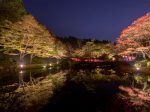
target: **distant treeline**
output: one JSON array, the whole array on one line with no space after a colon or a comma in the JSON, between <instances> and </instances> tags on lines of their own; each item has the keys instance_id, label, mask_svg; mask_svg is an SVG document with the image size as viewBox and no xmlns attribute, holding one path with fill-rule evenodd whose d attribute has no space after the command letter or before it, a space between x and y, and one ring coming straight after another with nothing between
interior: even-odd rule
<instances>
[{"instance_id":1,"label":"distant treeline","mask_svg":"<svg viewBox=\"0 0 150 112\"><path fill-rule=\"evenodd\" d=\"M62 37L57 36L58 39L62 41L62 42L68 46L72 46L72 48L77 49L75 48L79 48L87 43L87 42L94 41L95 44L101 43L102 44L108 44L112 42L108 40L104 40L90 39L91 38L85 39L81 39L77 37L72 36Z\"/></svg>"}]
</instances>

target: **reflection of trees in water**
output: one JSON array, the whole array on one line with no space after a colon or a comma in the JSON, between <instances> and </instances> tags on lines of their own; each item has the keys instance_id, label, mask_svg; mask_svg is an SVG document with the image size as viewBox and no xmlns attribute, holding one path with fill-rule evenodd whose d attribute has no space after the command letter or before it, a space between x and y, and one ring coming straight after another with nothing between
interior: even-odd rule
<instances>
[{"instance_id":1,"label":"reflection of trees in water","mask_svg":"<svg viewBox=\"0 0 150 112\"><path fill-rule=\"evenodd\" d=\"M30 76L30 80L29 83L32 85L36 84L35 80L32 76L32 72L30 71L29 75L30 74L29 78Z\"/></svg>"},{"instance_id":2,"label":"reflection of trees in water","mask_svg":"<svg viewBox=\"0 0 150 112\"><path fill-rule=\"evenodd\" d=\"M19 75L19 80L18 84L19 82L19 87L22 88L23 88L23 90L29 86L36 85L39 81L43 80L46 76L47 75L52 73L48 70L47 71L44 67L44 69L40 69L34 70L31 69L27 70L20 70L18 77Z\"/></svg>"},{"instance_id":3,"label":"reflection of trees in water","mask_svg":"<svg viewBox=\"0 0 150 112\"><path fill-rule=\"evenodd\" d=\"M112 81L112 82L110 81L116 78L114 77L118 77L115 74L105 75L100 72L104 71L103 72L105 71L101 69L91 70L85 70L79 69L81 70L69 70L68 74L66 76L67 79L65 84L62 88L57 91L56 92L50 101L48 105L44 108L42 112L45 112L47 108L48 110L46 111L55 111L53 112L60 111L66 111L64 112L73 111L87 111L94 112L104 110L106 109L107 111L106 107L109 107L110 101L115 95L117 92L117 86L119 86ZM67 107L73 108L73 110L71 110ZM118 79L116 79L116 82L120 80Z\"/></svg>"},{"instance_id":4,"label":"reflection of trees in water","mask_svg":"<svg viewBox=\"0 0 150 112\"><path fill-rule=\"evenodd\" d=\"M19 87L23 87L24 90L25 83L23 78L24 74L23 76L23 72L22 69L19 73Z\"/></svg>"},{"instance_id":5,"label":"reflection of trees in water","mask_svg":"<svg viewBox=\"0 0 150 112\"><path fill-rule=\"evenodd\" d=\"M54 74L55 75L50 74L45 77L40 77L36 79L32 77L32 73L30 71L30 80L29 82L25 82L24 79L25 72L20 72L19 75L19 88L16 88L15 90L8 93L0 93L0 101L3 101L1 102L0 103L0 109L3 110L7 112L21 112L19 111L25 112L29 111L36 112L49 101L50 98L52 97L54 89L57 88L61 88L61 85L62 87L64 82L65 82L67 71L66 72L62 72ZM7 107L9 108L4 108Z\"/></svg>"},{"instance_id":6,"label":"reflection of trees in water","mask_svg":"<svg viewBox=\"0 0 150 112\"><path fill-rule=\"evenodd\" d=\"M118 92L118 84L121 84L129 87L124 89L124 87L120 88L126 91L126 89L132 89L132 88L137 86L136 83L137 83L134 78L133 75L127 74L125 74L118 76L115 71L111 69L109 70L103 69L101 69L97 68L99 69L85 70L81 70L83 69L77 70L70 70L62 71L53 75L51 74L48 75L43 77L36 78L35 79L31 70L29 73L29 82L25 82L26 75L23 71L19 73L19 88L17 88L10 92L6 93L0 94L0 101L4 101L0 103L0 109L5 111L8 112L11 110L11 112L21 112L19 111L25 112L29 111L38 112L40 108L41 108L46 105L53 100L58 101L54 99L56 96L58 100L62 98L61 95L64 94L65 96L63 99L67 101L71 101L73 104L72 100L68 100L64 98L67 98L69 94L71 99L72 99L72 94L73 96L75 95L76 97L76 92L78 92L79 97L84 98L88 101L90 97L86 97L86 93L88 96L90 92L90 96L94 94L97 96L93 98L100 98L99 101L104 101L108 98L104 97L97 97L100 95L104 94L104 93L109 96L107 101L111 99L109 95L110 93L115 94ZM75 101L79 101L78 104L80 101L77 95L77 100L74 96ZM131 85L134 80L134 86ZM83 90L84 93L80 94ZM128 98L127 102L131 100L129 99ZM127 98L130 96L126 96ZM124 92L123 95L125 95Z\"/></svg>"},{"instance_id":7,"label":"reflection of trees in water","mask_svg":"<svg viewBox=\"0 0 150 112\"><path fill-rule=\"evenodd\" d=\"M19 76L19 86L21 89L22 87L25 92L25 87L28 87L30 85L35 85L36 83L35 78L32 77L32 72L30 70L29 75L29 82L25 82L24 79L25 71L21 70L20 69Z\"/></svg>"},{"instance_id":8,"label":"reflection of trees in water","mask_svg":"<svg viewBox=\"0 0 150 112\"><path fill-rule=\"evenodd\" d=\"M149 92L150 92L150 85L149 76L140 74L135 74L133 78L134 78L136 84L140 85L142 90L142 91Z\"/></svg>"},{"instance_id":9,"label":"reflection of trees in water","mask_svg":"<svg viewBox=\"0 0 150 112\"><path fill-rule=\"evenodd\" d=\"M150 110L149 108L150 104L150 89L149 76L148 76L141 74L135 74L124 73L119 75L119 76L115 74L115 71L111 70L95 69L97 70L90 70L92 71L86 70L79 70L76 74L72 80L76 81L78 83L85 85L85 88L86 86L87 90L92 91L97 93L97 91L95 91L97 87L101 87L101 84L105 83L104 86L104 87L109 88L110 85L108 86L109 83L114 83L119 82L118 90L122 93L118 92L117 99L125 103L123 104L127 106L122 106L122 109L126 109L124 110L133 112L136 111L138 112L143 111L149 112ZM102 88L98 90L102 90L105 88ZM115 102L112 102L112 106L113 104ZM115 90L113 87L112 90ZM108 72L109 70L109 74L108 76ZM117 108L119 108L118 106Z\"/></svg>"}]
</instances>

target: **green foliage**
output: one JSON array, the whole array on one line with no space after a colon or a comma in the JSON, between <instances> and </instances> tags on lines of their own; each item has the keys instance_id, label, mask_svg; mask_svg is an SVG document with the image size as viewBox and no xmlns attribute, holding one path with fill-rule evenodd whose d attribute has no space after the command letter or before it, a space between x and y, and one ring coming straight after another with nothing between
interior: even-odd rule
<instances>
[{"instance_id":1,"label":"green foliage","mask_svg":"<svg viewBox=\"0 0 150 112\"><path fill-rule=\"evenodd\" d=\"M0 63L5 63L10 64L8 63L12 62L10 63L15 62L14 60L7 55L3 53L5 50L6 49L0 49Z\"/></svg>"},{"instance_id":2,"label":"green foliage","mask_svg":"<svg viewBox=\"0 0 150 112\"><path fill-rule=\"evenodd\" d=\"M62 59L59 64L60 64L61 68L64 69L69 68L71 66L69 60L67 59Z\"/></svg>"},{"instance_id":3,"label":"green foliage","mask_svg":"<svg viewBox=\"0 0 150 112\"><path fill-rule=\"evenodd\" d=\"M32 62L35 64L42 64L43 63L42 58L36 57L34 58L33 58Z\"/></svg>"},{"instance_id":4,"label":"green foliage","mask_svg":"<svg viewBox=\"0 0 150 112\"><path fill-rule=\"evenodd\" d=\"M136 61L140 64L141 64L142 67L146 67L147 66L147 62L149 61L146 60L142 60L140 61Z\"/></svg>"},{"instance_id":5,"label":"green foliage","mask_svg":"<svg viewBox=\"0 0 150 112\"><path fill-rule=\"evenodd\" d=\"M150 67L150 61L147 61L147 67Z\"/></svg>"},{"instance_id":6,"label":"green foliage","mask_svg":"<svg viewBox=\"0 0 150 112\"><path fill-rule=\"evenodd\" d=\"M1 64L3 62L8 62L9 58L5 55L0 53L0 60Z\"/></svg>"},{"instance_id":7,"label":"green foliage","mask_svg":"<svg viewBox=\"0 0 150 112\"><path fill-rule=\"evenodd\" d=\"M141 63L137 62L133 65L137 68L141 67Z\"/></svg>"},{"instance_id":8,"label":"green foliage","mask_svg":"<svg viewBox=\"0 0 150 112\"><path fill-rule=\"evenodd\" d=\"M4 22L5 20L14 21L18 20L22 15L26 14L25 8L24 8L22 0L1 0L0 3L0 24Z\"/></svg>"},{"instance_id":9,"label":"green foliage","mask_svg":"<svg viewBox=\"0 0 150 112\"><path fill-rule=\"evenodd\" d=\"M108 60L108 54L102 54L100 57L100 59L104 60Z\"/></svg>"},{"instance_id":10,"label":"green foliage","mask_svg":"<svg viewBox=\"0 0 150 112\"><path fill-rule=\"evenodd\" d=\"M143 66L141 67L150 67L150 61L146 60L142 60L140 61L136 61L135 63L135 67L139 66L139 67Z\"/></svg>"}]
</instances>

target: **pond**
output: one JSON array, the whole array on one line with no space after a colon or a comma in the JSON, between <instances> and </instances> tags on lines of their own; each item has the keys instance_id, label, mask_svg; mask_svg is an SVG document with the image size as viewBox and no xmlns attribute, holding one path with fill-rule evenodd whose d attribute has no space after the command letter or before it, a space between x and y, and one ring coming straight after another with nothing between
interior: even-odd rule
<instances>
[{"instance_id":1,"label":"pond","mask_svg":"<svg viewBox=\"0 0 150 112\"><path fill-rule=\"evenodd\" d=\"M35 69L15 71L4 73L4 72L0 74L2 76L0 79L0 108L1 112L50 112L48 111L57 112L81 112L79 111L88 112L140 112L142 111L149 112L150 101L149 98L149 90L150 85L149 80L149 75L144 75L139 71L135 72L127 71L121 71L120 72L121 68L117 67L117 69L112 68L105 68L83 69L80 68L76 69L68 69L63 70L60 68L51 68Z\"/></svg>"},{"instance_id":2,"label":"pond","mask_svg":"<svg viewBox=\"0 0 150 112\"><path fill-rule=\"evenodd\" d=\"M36 78L43 77L49 74L54 74L60 71L60 68L58 67L52 68L48 68L48 69L43 67L43 68L34 69L30 69L16 70L12 70L6 71L4 70L0 72L0 77L1 75L0 80L0 86L9 85L16 83L19 83L19 80L24 80L25 82L29 82L31 76L36 79Z\"/></svg>"}]
</instances>

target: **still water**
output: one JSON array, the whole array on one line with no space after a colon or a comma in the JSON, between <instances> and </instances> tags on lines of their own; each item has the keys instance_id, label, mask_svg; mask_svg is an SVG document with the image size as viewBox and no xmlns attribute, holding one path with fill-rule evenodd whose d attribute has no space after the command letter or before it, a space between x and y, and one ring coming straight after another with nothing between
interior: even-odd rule
<instances>
[{"instance_id":1,"label":"still water","mask_svg":"<svg viewBox=\"0 0 150 112\"><path fill-rule=\"evenodd\" d=\"M148 92L149 86L150 88L149 81L149 76L141 74L139 71L133 73L125 71L123 72L111 69L102 68L88 69L73 69L63 70L60 68L44 68L40 69L35 69L15 71L1 72L0 85L0 108L1 112L82 112L126 112L130 111L133 112L136 110L138 112L142 111L149 112L150 101L142 101L143 105L138 107L136 109L126 102L128 98L124 101L121 96L123 92L118 88L120 88L128 92L129 88L134 88Z\"/></svg>"},{"instance_id":2,"label":"still water","mask_svg":"<svg viewBox=\"0 0 150 112\"><path fill-rule=\"evenodd\" d=\"M61 69L57 67L58 68L47 68L49 69L42 67L44 68L36 69L30 69L18 70L14 70L4 71L4 70L0 72L0 86L9 85L16 83L19 83L19 80L24 80L22 81L28 82L30 81L30 77L33 76L31 77L35 79L41 77L45 77L46 75L53 74L60 72Z\"/></svg>"}]
</instances>

